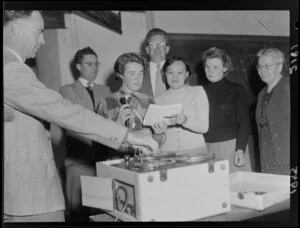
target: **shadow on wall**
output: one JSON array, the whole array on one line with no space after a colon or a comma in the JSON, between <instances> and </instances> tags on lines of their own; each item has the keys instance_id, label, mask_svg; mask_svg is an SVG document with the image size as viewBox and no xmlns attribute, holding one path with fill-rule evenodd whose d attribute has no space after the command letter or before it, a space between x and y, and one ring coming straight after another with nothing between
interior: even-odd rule
<instances>
[{"instance_id":1,"label":"shadow on wall","mask_svg":"<svg viewBox=\"0 0 300 228\"><path fill-rule=\"evenodd\" d=\"M208 84L209 82L205 74L205 72L204 68L203 63L202 61L198 61L195 65L194 69L193 69L196 74L196 75L199 85L204 86Z\"/></svg>"},{"instance_id":2,"label":"shadow on wall","mask_svg":"<svg viewBox=\"0 0 300 228\"><path fill-rule=\"evenodd\" d=\"M74 57L70 62L69 65L71 73L74 79L74 81L76 81L80 75L80 74L76 67L75 61Z\"/></svg>"}]
</instances>

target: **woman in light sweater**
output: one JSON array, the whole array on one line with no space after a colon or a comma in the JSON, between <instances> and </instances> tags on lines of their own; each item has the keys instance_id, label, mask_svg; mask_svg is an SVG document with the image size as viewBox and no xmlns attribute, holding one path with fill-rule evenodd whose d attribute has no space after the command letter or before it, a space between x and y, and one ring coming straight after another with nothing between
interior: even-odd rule
<instances>
[{"instance_id":1,"label":"woman in light sweater","mask_svg":"<svg viewBox=\"0 0 300 228\"><path fill-rule=\"evenodd\" d=\"M155 100L158 105L163 105L182 104L183 108L183 111L175 116L168 118L168 122L157 123L152 127L156 133L166 133L166 142L162 145L161 150L164 153L188 154L203 153L207 152L203 134L203 133L207 132L209 123L209 105L207 96L202 86L189 86L187 83L190 76L191 78L189 65L180 57L172 57L174 58L167 59L162 69L163 80L167 82L169 89L161 95L156 98Z\"/></svg>"}]
</instances>

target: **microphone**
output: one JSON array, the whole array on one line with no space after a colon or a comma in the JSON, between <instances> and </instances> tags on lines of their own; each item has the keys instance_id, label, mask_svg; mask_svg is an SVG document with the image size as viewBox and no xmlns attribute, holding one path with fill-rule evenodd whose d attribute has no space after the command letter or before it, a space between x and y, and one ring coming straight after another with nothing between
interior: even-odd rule
<instances>
[{"instance_id":1,"label":"microphone","mask_svg":"<svg viewBox=\"0 0 300 228\"><path fill-rule=\"evenodd\" d=\"M131 97L131 95L127 94L125 96L120 98L120 103L123 105L127 104L130 105ZM130 121L128 118L125 122L125 126L129 128L131 127L130 125Z\"/></svg>"},{"instance_id":2,"label":"microphone","mask_svg":"<svg viewBox=\"0 0 300 228\"><path fill-rule=\"evenodd\" d=\"M122 105L129 104L130 106L131 97L132 96L128 94L126 95L125 96L120 98L120 102Z\"/></svg>"}]
</instances>

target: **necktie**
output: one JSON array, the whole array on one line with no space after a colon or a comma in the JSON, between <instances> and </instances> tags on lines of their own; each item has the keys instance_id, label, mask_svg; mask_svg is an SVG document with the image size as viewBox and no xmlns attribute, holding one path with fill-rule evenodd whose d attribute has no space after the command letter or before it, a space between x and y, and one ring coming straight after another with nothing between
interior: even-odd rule
<instances>
[{"instance_id":1,"label":"necktie","mask_svg":"<svg viewBox=\"0 0 300 228\"><path fill-rule=\"evenodd\" d=\"M93 82L88 82L87 85L87 90L92 100L93 105L93 109L95 112L94 108L95 110L95 104L93 92Z\"/></svg>"},{"instance_id":2,"label":"necktie","mask_svg":"<svg viewBox=\"0 0 300 228\"><path fill-rule=\"evenodd\" d=\"M88 82L87 84L87 88L92 91L93 89L93 82Z\"/></svg>"},{"instance_id":3,"label":"necktie","mask_svg":"<svg viewBox=\"0 0 300 228\"><path fill-rule=\"evenodd\" d=\"M156 67L156 73L155 88L155 92L154 97L156 97L161 94L161 93L165 91L165 87L163 82L162 79L160 64L157 64Z\"/></svg>"}]
</instances>

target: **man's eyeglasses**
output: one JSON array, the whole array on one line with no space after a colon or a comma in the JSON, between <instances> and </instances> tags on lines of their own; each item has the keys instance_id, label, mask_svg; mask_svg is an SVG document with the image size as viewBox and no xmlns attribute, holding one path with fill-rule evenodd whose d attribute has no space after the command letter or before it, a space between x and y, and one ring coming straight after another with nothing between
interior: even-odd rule
<instances>
[{"instance_id":1,"label":"man's eyeglasses","mask_svg":"<svg viewBox=\"0 0 300 228\"><path fill-rule=\"evenodd\" d=\"M87 65L91 67L94 65L97 67L98 67L102 64L99 62L83 62L80 64L83 64Z\"/></svg>"},{"instance_id":2,"label":"man's eyeglasses","mask_svg":"<svg viewBox=\"0 0 300 228\"><path fill-rule=\"evenodd\" d=\"M282 63L275 63L273 64L259 65L259 63L256 67L257 70L261 70L266 69L268 71L272 66L277 65Z\"/></svg>"},{"instance_id":3,"label":"man's eyeglasses","mask_svg":"<svg viewBox=\"0 0 300 228\"><path fill-rule=\"evenodd\" d=\"M157 46L161 47L165 47L166 45L166 43L164 42L149 42L150 49L151 48L156 48Z\"/></svg>"}]
</instances>

